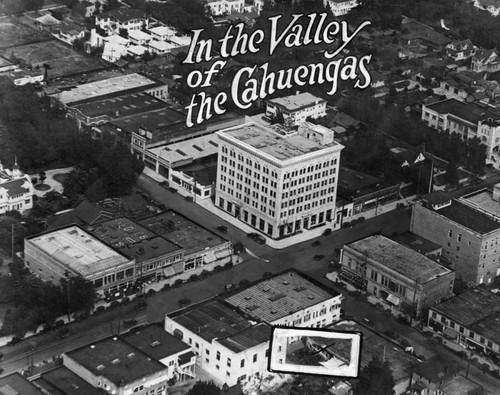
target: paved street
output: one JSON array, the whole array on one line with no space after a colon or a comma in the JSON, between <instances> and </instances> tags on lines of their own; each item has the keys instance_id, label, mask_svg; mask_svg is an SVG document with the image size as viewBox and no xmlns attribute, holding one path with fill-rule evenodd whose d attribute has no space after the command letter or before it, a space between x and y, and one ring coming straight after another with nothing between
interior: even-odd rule
<instances>
[{"instance_id":1,"label":"paved street","mask_svg":"<svg viewBox=\"0 0 500 395\"><path fill-rule=\"evenodd\" d=\"M35 364L72 349L118 332L119 326L123 333L123 320L134 318L141 323L162 321L166 313L178 309L178 299L187 298L194 302L198 302L223 292L225 284L231 283L238 284L242 279L255 280L262 278L263 273L268 271L274 273L294 267L302 271L331 288L344 293L343 307L346 313L361 321L365 318L370 319L378 330L392 330L409 340L419 354L429 357L436 353L447 354L466 364L435 341L425 338L412 328L400 324L385 313L379 311L371 305L361 296L353 297L325 278L325 274L330 270L328 262L335 250L348 243L378 232L389 235L395 232L404 232L409 228L410 209L396 210L368 220L355 227L341 230L329 236L317 238L321 244L317 247L311 247L312 240L280 250L274 250L265 245L260 245L249 239L245 234L230 223L226 223L197 205L189 202L177 194L173 194L147 178L141 178L139 184L157 201L180 212L210 229L222 224L229 228L226 237L234 241L242 241L259 259L243 254L244 261L230 270L214 274L205 280L186 284L182 287L159 293L147 299L148 305L146 311L135 311L132 305L98 315L81 322L70 324L70 334L66 339L58 340L54 332L27 339L14 346L0 347L0 352L4 353L4 360L0 365L5 370L3 375L28 367L31 354ZM469 377L483 384L492 395L500 385L499 381L471 366ZM323 255L322 260L313 260L314 255Z\"/></svg>"}]
</instances>

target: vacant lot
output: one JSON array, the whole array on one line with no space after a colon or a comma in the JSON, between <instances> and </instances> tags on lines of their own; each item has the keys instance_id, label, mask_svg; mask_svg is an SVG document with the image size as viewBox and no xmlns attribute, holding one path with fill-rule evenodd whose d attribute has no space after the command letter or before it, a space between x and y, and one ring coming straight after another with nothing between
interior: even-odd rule
<instances>
[{"instance_id":1,"label":"vacant lot","mask_svg":"<svg viewBox=\"0 0 500 395\"><path fill-rule=\"evenodd\" d=\"M13 57L21 60L28 66L37 67L41 67L45 64L50 65L49 76L54 77L59 77L72 74L87 72L104 67L104 63L98 59L84 56L76 52L71 48L55 40L35 43L13 47L7 49L1 50L1 55L9 60Z\"/></svg>"},{"instance_id":2,"label":"vacant lot","mask_svg":"<svg viewBox=\"0 0 500 395\"><path fill-rule=\"evenodd\" d=\"M14 17L0 17L0 48L16 45L21 45L47 39L51 37L48 33L43 32L32 29L27 26L20 24Z\"/></svg>"}]
</instances>

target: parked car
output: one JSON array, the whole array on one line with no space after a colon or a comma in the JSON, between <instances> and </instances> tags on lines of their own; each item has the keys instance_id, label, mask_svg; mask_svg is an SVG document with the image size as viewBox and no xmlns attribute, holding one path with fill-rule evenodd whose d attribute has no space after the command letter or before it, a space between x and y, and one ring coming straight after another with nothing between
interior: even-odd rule
<instances>
[{"instance_id":1,"label":"parked car","mask_svg":"<svg viewBox=\"0 0 500 395\"><path fill-rule=\"evenodd\" d=\"M225 291L233 291L231 290L235 289L235 285L232 283L228 283L230 284L226 284L225 287Z\"/></svg>"},{"instance_id":2,"label":"parked car","mask_svg":"<svg viewBox=\"0 0 500 395\"><path fill-rule=\"evenodd\" d=\"M11 345L13 345L18 343L22 341L22 339L16 336L15 336L6 344Z\"/></svg>"},{"instance_id":3,"label":"parked car","mask_svg":"<svg viewBox=\"0 0 500 395\"><path fill-rule=\"evenodd\" d=\"M257 233L250 233L246 235L248 236L248 237L258 243L262 245L266 243L266 239L264 237Z\"/></svg>"},{"instance_id":4,"label":"parked car","mask_svg":"<svg viewBox=\"0 0 500 395\"><path fill-rule=\"evenodd\" d=\"M312 247L316 247L320 246L321 242L320 244L320 241L316 241L311 244Z\"/></svg>"}]
</instances>

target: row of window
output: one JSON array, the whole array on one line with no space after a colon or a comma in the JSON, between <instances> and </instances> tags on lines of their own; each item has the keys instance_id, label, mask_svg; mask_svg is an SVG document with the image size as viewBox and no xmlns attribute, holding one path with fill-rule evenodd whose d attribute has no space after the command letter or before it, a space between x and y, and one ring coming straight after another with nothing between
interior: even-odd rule
<instances>
[{"instance_id":1,"label":"row of window","mask_svg":"<svg viewBox=\"0 0 500 395\"><path fill-rule=\"evenodd\" d=\"M295 187L298 185L309 183L315 180L317 180L323 177L324 178L332 175L336 175L336 168L331 168L328 172L328 170L304 177L288 181L284 181L283 185L283 189L287 189ZM335 183L335 176L328 181L324 180L325 184L328 183Z\"/></svg>"},{"instance_id":2,"label":"row of window","mask_svg":"<svg viewBox=\"0 0 500 395\"><path fill-rule=\"evenodd\" d=\"M241 154L236 155L235 150L228 150L227 146L222 146L221 149L223 154L229 154L229 157L237 158L239 162L244 163L248 166L253 167L260 173L261 169L263 174L271 175L272 178L277 178L277 172L273 170L269 170L269 168L263 165L261 166L258 162L254 162L251 158L246 158ZM224 155L221 155L221 159L224 158ZM234 161L233 166L234 168Z\"/></svg>"},{"instance_id":3,"label":"row of window","mask_svg":"<svg viewBox=\"0 0 500 395\"><path fill-rule=\"evenodd\" d=\"M329 166L333 166L337 164L337 159L331 159L333 160L329 160L322 163L318 163L315 165L311 165L306 168L302 168L294 171L285 173L284 176L284 180L297 177L299 175L303 175L307 173L312 173L313 171L317 171L323 168L325 168Z\"/></svg>"}]
</instances>

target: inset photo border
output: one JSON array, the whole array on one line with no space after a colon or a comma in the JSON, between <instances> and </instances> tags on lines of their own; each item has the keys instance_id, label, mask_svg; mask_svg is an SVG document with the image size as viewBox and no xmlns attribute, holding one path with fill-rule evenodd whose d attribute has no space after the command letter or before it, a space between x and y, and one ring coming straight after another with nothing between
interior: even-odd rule
<instances>
[{"instance_id":1,"label":"inset photo border","mask_svg":"<svg viewBox=\"0 0 500 395\"><path fill-rule=\"evenodd\" d=\"M304 374L354 378L358 377L361 359L362 333L355 331L342 331L325 329L289 327L273 327L270 348L270 353L268 361L268 368L270 372L294 374ZM317 357L315 362L300 364L287 360L287 352L289 348L293 348L307 350L311 357ZM346 345L350 341L350 350L346 353L345 346L341 351L338 347L338 342L342 342Z\"/></svg>"}]
</instances>

